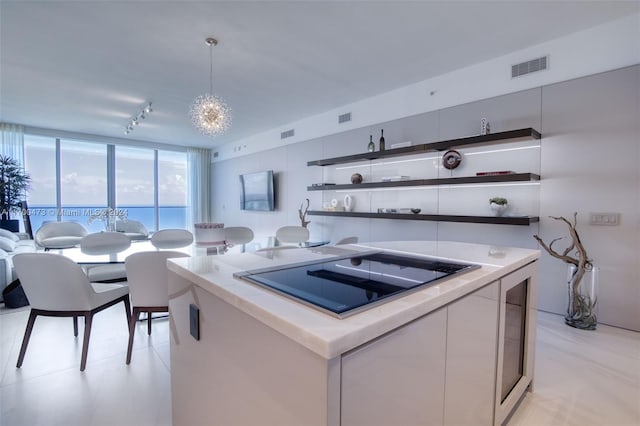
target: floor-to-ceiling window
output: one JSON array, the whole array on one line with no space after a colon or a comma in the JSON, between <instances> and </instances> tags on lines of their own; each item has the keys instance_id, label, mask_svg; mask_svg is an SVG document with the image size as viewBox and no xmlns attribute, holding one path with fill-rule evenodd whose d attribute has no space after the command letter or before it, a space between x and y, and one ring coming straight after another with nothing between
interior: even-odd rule
<instances>
[{"instance_id":1,"label":"floor-to-ceiling window","mask_svg":"<svg viewBox=\"0 0 640 426\"><path fill-rule=\"evenodd\" d=\"M104 222L100 220L91 220L91 216L96 216L100 210L106 207L108 202L107 195L108 186L107 177L107 145L67 140L60 140L60 190L61 208L59 214L61 221L76 221L82 223L91 232L97 232L105 229Z\"/></svg>"},{"instance_id":2,"label":"floor-to-ceiling window","mask_svg":"<svg viewBox=\"0 0 640 426\"><path fill-rule=\"evenodd\" d=\"M187 223L187 157L186 153L165 151L158 151L158 183L159 219L160 228L183 228Z\"/></svg>"},{"instance_id":3,"label":"floor-to-ceiling window","mask_svg":"<svg viewBox=\"0 0 640 426\"><path fill-rule=\"evenodd\" d=\"M24 146L25 154L25 168L31 178L31 188L28 194L28 201L31 225L34 231L38 229L44 221L53 221L57 220L57 203L56 199L57 195L56 146L56 140L50 137L30 136L25 136L25 142Z\"/></svg>"},{"instance_id":4,"label":"floor-to-ceiling window","mask_svg":"<svg viewBox=\"0 0 640 426\"><path fill-rule=\"evenodd\" d=\"M133 219L142 222L150 230L156 229L155 214L155 170L155 155L153 150L138 148L118 146L115 152L115 174L116 202L117 208L126 211L129 219Z\"/></svg>"},{"instance_id":5,"label":"floor-to-ceiling window","mask_svg":"<svg viewBox=\"0 0 640 426\"><path fill-rule=\"evenodd\" d=\"M187 215L187 157L185 152L126 146L95 142L63 139L52 136L25 135L25 168L32 178L32 187L28 194L31 224L34 231L38 229L44 221L54 220L75 221L81 223L91 231L104 230L104 223L100 220L90 220L91 215L109 206L128 213L126 217L140 221L150 230L166 228L186 228L188 224Z\"/></svg>"}]
</instances>

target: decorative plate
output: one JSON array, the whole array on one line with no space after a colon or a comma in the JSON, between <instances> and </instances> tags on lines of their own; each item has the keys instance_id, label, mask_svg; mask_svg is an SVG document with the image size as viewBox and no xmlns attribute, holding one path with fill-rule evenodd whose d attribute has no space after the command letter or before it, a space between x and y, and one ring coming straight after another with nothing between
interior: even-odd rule
<instances>
[{"instance_id":1,"label":"decorative plate","mask_svg":"<svg viewBox=\"0 0 640 426\"><path fill-rule=\"evenodd\" d=\"M447 169L454 169L460 165L462 158L461 154L457 151L453 150L448 150L443 156L443 166Z\"/></svg>"}]
</instances>

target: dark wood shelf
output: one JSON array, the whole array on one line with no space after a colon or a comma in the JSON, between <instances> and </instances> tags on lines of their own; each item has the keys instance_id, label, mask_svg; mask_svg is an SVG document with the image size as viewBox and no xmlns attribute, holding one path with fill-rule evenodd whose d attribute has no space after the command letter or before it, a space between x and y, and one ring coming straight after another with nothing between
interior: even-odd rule
<instances>
[{"instance_id":1,"label":"dark wood shelf","mask_svg":"<svg viewBox=\"0 0 640 426\"><path fill-rule=\"evenodd\" d=\"M411 155L473 145L494 144L501 141L505 142L511 142L518 139L540 139L541 135L538 131L532 128L525 128L514 130L467 137L417 145L412 146L381 151L377 151L312 161L307 162L307 166L324 166L377 159L407 155Z\"/></svg>"},{"instance_id":2,"label":"dark wood shelf","mask_svg":"<svg viewBox=\"0 0 640 426\"><path fill-rule=\"evenodd\" d=\"M433 221L454 222L474 223L497 224L526 226L539 221L539 217L509 217L487 216L473 216L451 215L419 214L387 213L348 212L342 211L308 211L308 215L319 216L351 217L380 219L411 220Z\"/></svg>"},{"instance_id":3,"label":"dark wood shelf","mask_svg":"<svg viewBox=\"0 0 640 426\"><path fill-rule=\"evenodd\" d=\"M330 190L343 190L394 187L423 186L446 185L473 184L492 183L513 182L536 181L540 180L540 176L532 173L512 173L514 174L483 176L456 177L450 178L424 179L404 180L388 182L371 182L359 184L344 184L334 185L308 186L307 190L311 191Z\"/></svg>"}]
</instances>

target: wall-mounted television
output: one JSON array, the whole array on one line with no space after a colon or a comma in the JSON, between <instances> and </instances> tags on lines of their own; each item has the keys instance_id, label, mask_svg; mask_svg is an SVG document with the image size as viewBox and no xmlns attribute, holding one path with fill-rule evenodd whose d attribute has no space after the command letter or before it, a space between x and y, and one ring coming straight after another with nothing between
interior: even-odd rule
<instances>
[{"instance_id":1,"label":"wall-mounted television","mask_svg":"<svg viewBox=\"0 0 640 426\"><path fill-rule=\"evenodd\" d=\"M262 211L271 211L275 210L275 185L274 174L272 170L264 171L240 175L241 189L241 195L240 206L241 210Z\"/></svg>"}]
</instances>

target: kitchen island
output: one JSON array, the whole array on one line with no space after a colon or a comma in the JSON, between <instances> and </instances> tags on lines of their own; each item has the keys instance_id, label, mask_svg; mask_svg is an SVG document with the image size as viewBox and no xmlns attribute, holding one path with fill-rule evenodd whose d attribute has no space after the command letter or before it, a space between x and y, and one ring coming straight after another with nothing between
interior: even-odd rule
<instances>
[{"instance_id":1,"label":"kitchen island","mask_svg":"<svg viewBox=\"0 0 640 426\"><path fill-rule=\"evenodd\" d=\"M287 250L277 250L246 254L170 259L169 266L172 396L173 422L174 426L199 424L278 425L501 424L533 379L538 263L539 251L450 242L405 241ZM340 319L233 276L243 271L329 260L374 250L394 254L431 257L480 265L477 269L440 281L348 317Z\"/></svg>"}]
</instances>

